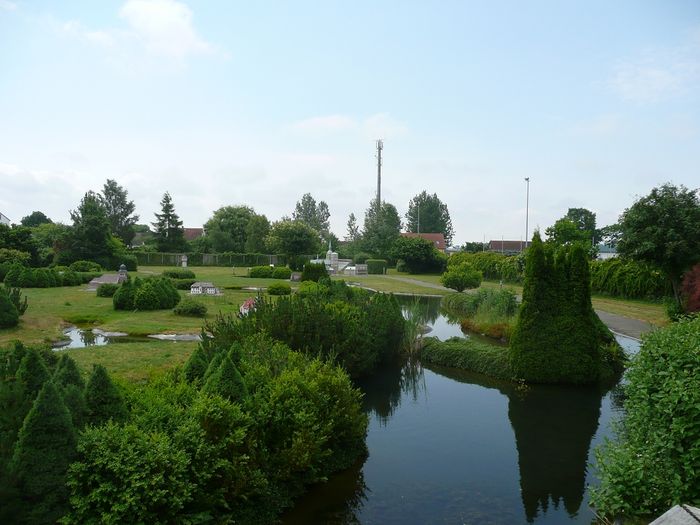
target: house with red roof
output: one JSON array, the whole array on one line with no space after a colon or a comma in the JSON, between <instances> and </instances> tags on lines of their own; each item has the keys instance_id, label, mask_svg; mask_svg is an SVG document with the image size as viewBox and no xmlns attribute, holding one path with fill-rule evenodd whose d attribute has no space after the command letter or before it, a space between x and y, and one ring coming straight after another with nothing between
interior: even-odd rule
<instances>
[{"instance_id":1,"label":"house with red roof","mask_svg":"<svg viewBox=\"0 0 700 525\"><path fill-rule=\"evenodd\" d=\"M434 244L435 248L441 252L445 253L446 248L446 244L445 239L443 233L421 233L406 232L399 234L403 237L413 238L418 237L429 241Z\"/></svg>"}]
</instances>

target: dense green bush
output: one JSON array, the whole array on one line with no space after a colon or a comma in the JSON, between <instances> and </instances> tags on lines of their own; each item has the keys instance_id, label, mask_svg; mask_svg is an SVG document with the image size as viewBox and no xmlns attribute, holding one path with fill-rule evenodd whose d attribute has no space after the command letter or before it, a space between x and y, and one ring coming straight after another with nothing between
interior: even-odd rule
<instances>
[{"instance_id":1,"label":"dense green bush","mask_svg":"<svg viewBox=\"0 0 700 525\"><path fill-rule=\"evenodd\" d=\"M197 280L193 278L191 279L171 279L172 282L176 289L181 290L185 290L190 291L191 287Z\"/></svg>"},{"instance_id":2,"label":"dense green bush","mask_svg":"<svg viewBox=\"0 0 700 525\"><path fill-rule=\"evenodd\" d=\"M71 466L68 483L72 507L64 521L70 524L97 522L188 523L204 522L253 524L274 522L279 512L310 484L325 480L332 473L349 467L366 451L364 443L368 417L361 411L361 395L341 369L297 353L261 335L241 338L233 349L226 338L206 339L190 359L199 361L187 383L179 372L136 389L130 397L131 417L126 425L112 423L87 429L79 440L78 461ZM203 384L203 366L216 364L215 369ZM245 403L231 401L245 397Z\"/></svg>"},{"instance_id":3,"label":"dense green bush","mask_svg":"<svg viewBox=\"0 0 700 525\"><path fill-rule=\"evenodd\" d=\"M394 242L392 246L390 255L395 260L402 260L405 268L410 273L442 273L446 267L447 261L447 256L436 249L433 243L425 239L417 237L399 237Z\"/></svg>"},{"instance_id":4,"label":"dense green bush","mask_svg":"<svg viewBox=\"0 0 700 525\"><path fill-rule=\"evenodd\" d=\"M249 277L254 278L272 278L273 268L268 265L266 266L257 266L250 268L249 273Z\"/></svg>"},{"instance_id":5,"label":"dense green bush","mask_svg":"<svg viewBox=\"0 0 700 525\"><path fill-rule=\"evenodd\" d=\"M385 274L388 264L387 260L383 259L367 259L366 261L368 274Z\"/></svg>"},{"instance_id":6,"label":"dense green bush","mask_svg":"<svg viewBox=\"0 0 700 525\"><path fill-rule=\"evenodd\" d=\"M292 272L290 268L286 267L274 267L272 274L272 278L277 279L282 279L289 280Z\"/></svg>"},{"instance_id":7,"label":"dense green bush","mask_svg":"<svg viewBox=\"0 0 700 525\"><path fill-rule=\"evenodd\" d=\"M448 271L451 267L458 266L463 263L468 263L478 270L482 272L484 279L516 283L522 282L525 263L525 259L523 255L512 256L503 254L496 252L488 252L487 251L474 253L466 252L461 252L451 255L448 259Z\"/></svg>"},{"instance_id":8,"label":"dense green bush","mask_svg":"<svg viewBox=\"0 0 700 525\"><path fill-rule=\"evenodd\" d=\"M325 264L321 263L308 263L304 265L301 277L301 281L312 281L317 282L324 277L328 277L328 273Z\"/></svg>"},{"instance_id":9,"label":"dense green bush","mask_svg":"<svg viewBox=\"0 0 700 525\"><path fill-rule=\"evenodd\" d=\"M603 359L603 347L616 344L612 335L594 312L591 304L589 266L586 252L581 246L561 247L555 254L549 245L544 245L537 232L528 251L522 303L516 325L511 338L511 356L513 368L518 377L530 382L547 383L590 383L611 375L609 368L610 363Z\"/></svg>"},{"instance_id":10,"label":"dense green bush","mask_svg":"<svg viewBox=\"0 0 700 525\"><path fill-rule=\"evenodd\" d=\"M41 288L63 286L74 286L90 282L93 278L98 277L103 274L100 272L76 272L66 267L46 268L35 268L23 267L19 265L13 265L8 270L5 276L4 281L7 286L13 286L25 288Z\"/></svg>"},{"instance_id":11,"label":"dense green bush","mask_svg":"<svg viewBox=\"0 0 700 525\"><path fill-rule=\"evenodd\" d=\"M358 252L353 258L353 263L356 264L365 264L367 260L372 258L372 257L369 253L363 252Z\"/></svg>"},{"instance_id":12,"label":"dense green bush","mask_svg":"<svg viewBox=\"0 0 700 525\"><path fill-rule=\"evenodd\" d=\"M511 291L506 289L480 289L474 293L455 293L446 295L442 301L442 307L448 315L459 319L462 328L500 340L509 340L515 325L518 305L515 294Z\"/></svg>"},{"instance_id":13,"label":"dense green bush","mask_svg":"<svg viewBox=\"0 0 700 525\"><path fill-rule=\"evenodd\" d=\"M163 276L172 278L173 279L195 279L196 277L195 273L191 270L186 268L172 268L174 269L169 269L162 272Z\"/></svg>"},{"instance_id":14,"label":"dense green bush","mask_svg":"<svg viewBox=\"0 0 700 525\"><path fill-rule=\"evenodd\" d=\"M69 267L72 270L76 272L103 272L101 265L95 262L91 261L80 260L82 261L76 261L70 264Z\"/></svg>"},{"instance_id":15,"label":"dense green bush","mask_svg":"<svg viewBox=\"0 0 700 525\"><path fill-rule=\"evenodd\" d=\"M4 287L0 289L0 329L14 327L19 323L19 312L11 300Z\"/></svg>"},{"instance_id":16,"label":"dense green bush","mask_svg":"<svg viewBox=\"0 0 700 525\"><path fill-rule=\"evenodd\" d=\"M119 288L119 285L114 283L104 283L99 285L96 291L96 295L99 297L113 297L116 292Z\"/></svg>"},{"instance_id":17,"label":"dense green bush","mask_svg":"<svg viewBox=\"0 0 700 525\"><path fill-rule=\"evenodd\" d=\"M271 283L267 288L267 293L270 295L291 295L291 287L288 283L284 283L280 282L281 283Z\"/></svg>"},{"instance_id":18,"label":"dense green bush","mask_svg":"<svg viewBox=\"0 0 700 525\"><path fill-rule=\"evenodd\" d=\"M20 288L4 286L0 290L4 290L4 291L8 296L10 300L15 307L19 315L22 316L26 311L28 307L28 300L26 296L22 297Z\"/></svg>"},{"instance_id":19,"label":"dense green bush","mask_svg":"<svg viewBox=\"0 0 700 525\"><path fill-rule=\"evenodd\" d=\"M293 256L289 258L288 265L291 270L297 272L303 271L304 265L308 263L311 260L307 257L301 256Z\"/></svg>"},{"instance_id":20,"label":"dense green bush","mask_svg":"<svg viewBox=\"0 0 700 525\"><path fill-rule=\"evenodd\" d=\"M184 316L199 317L204 317L207 312L207 308L204 304L193 299L189 297L185 297L174 309L174 313L178 315Z\"/></svg>"},{"instance_id":21,"label":"dense green bush","mask_svg":"<svg viewBox=\"0 0 700 525\"><path fill-rule=\"evenodd\" d=\"M171 279L164 277L156 277L143 280L138 278L132 281L130 279L120 286L113 296L113 305L115 310L140 310L173 309L179 302L181 297L178 291L173 284Z\"/></svg>"},{"instance_id":22,"label":"dense green bush","mask_svg":"<svg viewBox=\"0 0 700 525\"><path fill-rule=\"evenodd\" d=\"M591 285L592 291L618 297L646 299L656 299L672 295L671 287L662 272L645 263L617 258L612 258L604 260L591 262Z\"/></svg>"},{"instance_id":23,"label":"dense green bush","mask_svg":"<svg viewBox=\"0 0 700 525\"><path fill-rule=\"evenodd\" d=\"M451 338L443 342L433 337L426 337L421 352L421 360L427 363L464 369L502 379L513 379L514 375L510 365L510 361L507 348L463 338Z\"/></svg>"},{"instance_id":24,"label":"dense green bush","mask_svg":"<svg viewBox=\"0 0 700 525\"><path fill-rule=\"evenodd\" d=\"M481 284L483 276L481 272L468 263L463 263L456 266L452 266L442 275L440 280L442 285L460 292L466 289L478 288Z\"/></svg>"},{"instance_id":25,"label":"dense green bush","mask_svg":"<svg viewBox=\"0 0 700 525\"><path fill-rule=\"evenodd\" d=\"M0 248L0 265L7 264L19 264L23 266L29 265L31 258L31 254L27 252L9 248Z\"/></svg>"},{"instance_id":26,"label":"dense green bush","mask_svg":"<svg viewBox=\"0 0 700 525\"><path fill-rule=\"evenodd\" d=\"M599 487L592 490L592 502L600 513L611 518L654 517L676 504L688 503L697 504L700 483L700 378L700 318L683 320L666 328L653 331L646 335L639 353L633 357L626 376L624 410L624 418L617 428L617 438L596 451L596 466L601 483Z\"/></svg>"}]
</instances>

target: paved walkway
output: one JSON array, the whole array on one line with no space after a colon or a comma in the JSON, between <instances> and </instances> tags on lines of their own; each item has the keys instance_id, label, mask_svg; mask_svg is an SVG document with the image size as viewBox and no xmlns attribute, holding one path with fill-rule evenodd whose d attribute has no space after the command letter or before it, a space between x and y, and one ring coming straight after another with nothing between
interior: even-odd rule
<instances>
[{"instance_id":1,"label":"paved walkway","mask_svg":"<svg viewBox=\"0 0 700 525\"><path fill-rule=\"evenodd\" d=\"M429 282L414 279L406 277L401 277L395 276L385 275L386 278L414 285L443 291L451 292L455 291L441 285Z\"/></svg>"}]
</instances>

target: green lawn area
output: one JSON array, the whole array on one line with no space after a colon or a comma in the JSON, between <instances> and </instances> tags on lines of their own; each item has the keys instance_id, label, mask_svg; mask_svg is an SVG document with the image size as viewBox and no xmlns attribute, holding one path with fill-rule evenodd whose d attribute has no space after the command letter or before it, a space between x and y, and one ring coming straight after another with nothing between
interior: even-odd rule
<instances>
[{"instance_id":1,"label":"green lawn area","mask_svg":"<svg viewBox=\"0 0 700 525\"><path fill-rule=\"evenodd\" d=\"M138 383L147 381L151 377L185 362L196 346L197 342L178 342L153 340L153 342L141 342L115 343L102 346L93 346L84 348L60 350L61 353L65 352L75 360L85 377L90 373L93 364L102 364L115 377L125 381Z\"/></svg>"}]
</instances>

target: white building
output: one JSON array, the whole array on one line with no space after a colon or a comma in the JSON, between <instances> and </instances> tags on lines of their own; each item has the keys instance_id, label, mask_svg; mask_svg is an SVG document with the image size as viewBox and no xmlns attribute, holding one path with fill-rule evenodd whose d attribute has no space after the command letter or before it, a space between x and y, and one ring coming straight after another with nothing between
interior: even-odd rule
<instances>
[{"instance_id":1,"label":"white building","mask_svg":"<svg viewBox=\"0 0 700 525\"><path fill-rule=\"evenodd\" d=\"M0 224L4 224L8 226L10 225L10 219L6 216L0 212Z\"/></svg>"},{"instance_id":2,"label":"white building","mask_svg":"<svg viewBox=\"0 0 700 525\"><path fill-rule=\"evenodd\" d=\"M196 282L191 285L190 292L193 295L217 295L221 292L210 282Z\"/></svg>"}]
</instances>

